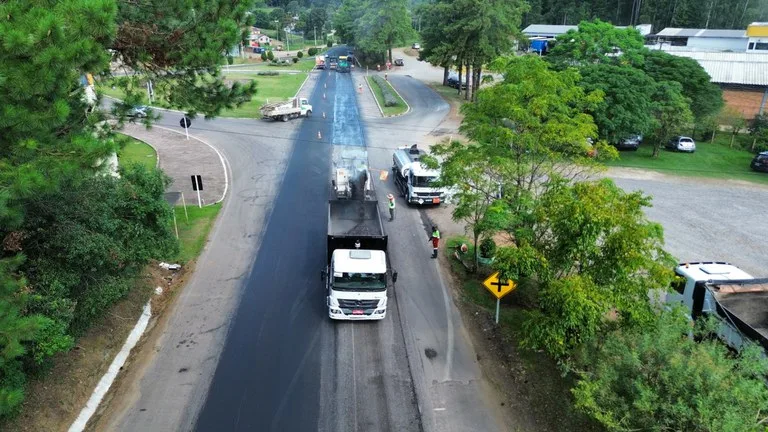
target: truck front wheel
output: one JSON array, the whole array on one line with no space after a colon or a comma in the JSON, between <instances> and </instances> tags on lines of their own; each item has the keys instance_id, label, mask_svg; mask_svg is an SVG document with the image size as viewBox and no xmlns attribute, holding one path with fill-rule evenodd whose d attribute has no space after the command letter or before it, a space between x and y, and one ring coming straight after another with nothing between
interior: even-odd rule
<instances>
[{"instance_id":1,"label":"truck front wheel","mask_svg":"<svg viewBox=\"0 0 768 432\"><path fill-rule=\"evenodd\" d=\"M281 118L281 119L283 122L287 122L289 120L288 115L283 115Z\"/></svg>"},{"instance_id":2,"label":"truck front wheel","mask_svg":"<svg viewBox=\"0 0 768 432\"><path fill-rule=\"evenodd\" d=\"M306 117L311 117L312 112L311 110L307 110L306 113Z\"/></svg>"}]
</instances>

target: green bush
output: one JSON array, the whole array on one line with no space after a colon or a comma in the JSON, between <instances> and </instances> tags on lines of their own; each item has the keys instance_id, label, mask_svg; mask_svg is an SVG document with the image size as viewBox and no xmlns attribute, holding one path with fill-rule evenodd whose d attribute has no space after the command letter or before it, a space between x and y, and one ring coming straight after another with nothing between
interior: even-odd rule
<instances>
[{"instance_id":1,"label":"green bush","mask_svg":"<svg viewBox=\"0 0 768 432\"><path fill-rule=\"evenodd\" d=\"M234 60L233 56L229 55L227 57L227 63L230 65L234 64Z\"/></svg>"},{"instance_id":2,"label":"green bush","mask_svg":"<svg viewBox=\"0 0 768 432\"><path fill-rule=\"evenodd\" d=\"M485 258L490 258L494 257L497 247L495 241L491 238L484 238L480 244L480 255Z\"/></svg>"},{"instance_id":3,"label":"green bush","mask_svg":"<svg viewBox=\"0 0 768 432\"><path fill-rule=\"evenodd\" d=\"M298 62L299 60L299 58L297 57L293 57L292 60L294 64Z\"/></svg>"},{"instance_id":4,"label":"green bush","mask_svg":"<svg viewBox=\"0 0 768 432\"><path fill-rule=\"evenodd\" d=\"M308 49L308 55L310 56L314 56L318 53L318 49L314 47Z\"/></svg>"},{"instance_id":5,"label":"green bush","mask_svg":"<svg viewBox=\"0 0 768 432\"><path fill-rule=\"evenodd\" d=\"M275 76L279 75L279 72L275 71L261 71L257 72L257 75L262 76Z\"/></svg>"},{"instance_id":6,"label":"green bush","mask_svg":"<svg viewBox=\"0 0 768 432\"><path fill-rule=\"evenodd\" d=\"M298 51L297 54L297 56L299 59L303 58L304 55L302 51Z\"/></svg>"},{"instance_id":7,"label":"green bush","mask_svg":"<svg viewBox=\"0 0 768 432\"><path fill-rule=\"evenodd\" d=\"M378 85L382 92L384 100L384 106L388 107L397 106L399 102L398 98L394 91L387 81L380 76L374 74L373 78L374 82Z\"/></svg>"},{"instance_id":8,"label":"green bush","mask_svg":"<svg viewBox=\"0 0 768 432\"><path fill-rule=\"evenodd\" d=\"M262 62L263 61L267 61L268 59L268 57L267 52L262 52L260 57L261 57Z\"/></svg>"},{"instance_id":9,"label":"green bush","mask_svg":"<svg viewBox=\"0 0 768 432\"><path fill-rule=\"evenodd\" d=\"M268 50L270 51L267 51L267 56L268 60L272 61L274 58L274 54L272 50Z\"/></svg>"},{"instance_id":10,"label":"green bush","mask_svg":"<svg viewBox=\"0 0 768 432\"><path fill-rule=\"evenodd\" d=\"M332 40L328 39L326 42L327 47L329 48L333 46L333 44Z\"/></svg>"}]
</instances>

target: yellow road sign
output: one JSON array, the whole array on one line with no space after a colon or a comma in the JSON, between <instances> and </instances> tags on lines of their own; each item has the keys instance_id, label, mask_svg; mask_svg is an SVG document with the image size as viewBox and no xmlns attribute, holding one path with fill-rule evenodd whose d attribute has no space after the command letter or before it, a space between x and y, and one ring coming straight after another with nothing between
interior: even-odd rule
<instances>
[{"instance_id":1,"label":"yellow road sign","mask_svg":"<svg viewBox=\"0 0 768 432\"><path fill-rule=\"evenodd\" d=\"M516 288L516 284L513 280L499 281L499 272L496 272L486 279L482 284L498 299L500 299L508 294Z\"/></svg>"}]
</instances>

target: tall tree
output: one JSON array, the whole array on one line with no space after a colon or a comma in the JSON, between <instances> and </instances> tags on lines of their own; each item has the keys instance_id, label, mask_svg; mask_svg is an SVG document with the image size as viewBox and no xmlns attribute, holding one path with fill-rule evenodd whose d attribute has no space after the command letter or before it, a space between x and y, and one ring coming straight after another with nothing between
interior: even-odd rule
<instances>
[{"instance_id":1,"label":"tall tree","mask_svg":"<svg viewBox=\"0 0 768 432\"><path fill-rule=\"evenodd\" d=\"M690 109L690 100L682 95L682 87L679 83L672 81L664 81L657 84L653 97L653 113L655 120L655 126L653 134L654 145L652 157L658 157L660 152L660 148L673 136L677 134L684 128L688 127L693 123L694 119Z\"/></svg>"},{"instance_id":2,"label":"tall tree","mask_svg":"<svg viewBox=\"0 0 768 432\"><path fill-rule=\"evenodd\" d=\"M652 131L653 126L652 107L652 96L656 83L642 71L630 66L620 66L609 64L590 64L579 69L582 76L580 84L587 91L601 90L605 97L592 113L601 138L613 143L634 134L647 134Z\"/></svg>"},{"instance_id":3,"label":"tall tree","mask_svg":"<svg viewBox=\"0 0 768 432\"><path fill-rule=\"evenodd\" d=\"M644 49L644 39L637 30L630 28L620 29L609 23L598 20L580 22L577 30L570 30L566 33L558 36L556 44L547 57L549 61L561 68L576 64L577 65L600 63L625 64L638 64L642 62L641 55Z\"/></svg>"},{"instance_id":4,"label":"tall tree","mask_svg":"<svg viewBox=\"0 0 768 432\"><path fill-rule=\"evenodd\" d=\"M711 82L711 78L699 63L693 59L676 56L660 51L650 51L645 53L642 69L657 82L672 81L679 83L682 87L682 94L691 100L690 108L696 120L701 120L718 112L724 104L721 88Z\"/></svg>"},{"instance_id":5,"label":"tall tree","mask_svg":"<svg viewBox=\"0 0 768 432\"><path fill-rule=\"evenodd\" d=\"M358 35L357 39L359 48L364 51L372 53L379 53L386 52L387 59L392 63L392 48L398 44L403 44L409 36L413 34L411 23L410 13L407 7L407 0L380 0L376 1L368 1L363 15L357 29Z\"/></svg>"}]
</instances>

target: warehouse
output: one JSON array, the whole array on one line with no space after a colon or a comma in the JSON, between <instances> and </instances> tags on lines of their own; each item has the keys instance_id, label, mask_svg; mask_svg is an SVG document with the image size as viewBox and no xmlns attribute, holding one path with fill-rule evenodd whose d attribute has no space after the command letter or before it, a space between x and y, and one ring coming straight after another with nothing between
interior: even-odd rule
<instances>
[{"instance_id":1,"label":"warehouse","mask_svg":"<svg viewBox=\"0 0 768 432\"><path fill-rule=\"evenodd\" d=\"M655 44L657 48L672 51L682 50L691 51L716 52L721 51L746 52L749 39L745 30L690 29L682 28L666 28L656 34L651 36L651 42Z\"/></svg>"},{"instance_id":2,"label":"warehouse","mask_svg":"<svg viewBox=\"0 0 768 432\"><path fill-rule=\"evenodd\" d=\"M727 105L737 109L748 119L754 118L757 114L765 112L768 107L768 53L746 52L735 53L725 52L670 51L669 53L678 56L691 58L697 61L711 77L711 81L718 84L723 90L723 96Z\"/></svg>"}]
</instances>

